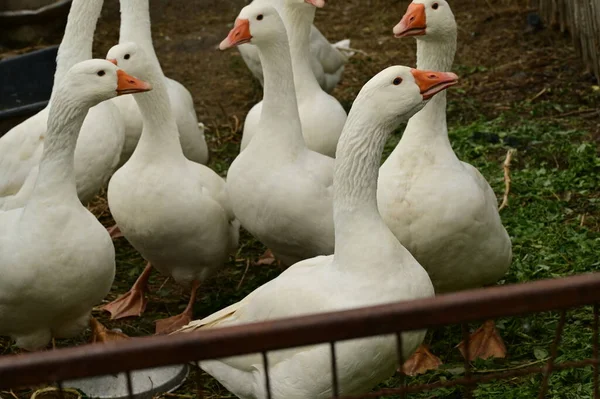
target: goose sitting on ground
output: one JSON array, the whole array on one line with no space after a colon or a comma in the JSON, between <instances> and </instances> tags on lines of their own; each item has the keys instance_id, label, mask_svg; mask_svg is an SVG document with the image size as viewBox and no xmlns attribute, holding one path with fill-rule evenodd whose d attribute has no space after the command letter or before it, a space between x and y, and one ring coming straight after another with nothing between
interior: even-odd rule
<instances>
[{"instance_id":1,"label":"goose sitting on ground","mask_svg":"<svg viewBox=\"0 0 600 399\"><path fill-rule=\"evenodd\" d=\"M308 149L303 139L292 74L291 61L285 27L281 19L271 6L256 1L242 10L233 30L219 48L224 49L249 41L258 48L264 70L265 84L262 112L256 135L246 150L239 154L232 164L228 172L227 184L235 214L246 229L269 248L278 259L288 266L304 259L333 253L334 245L332 191L334 159ZM266 11L273 14L269 19L263 18Z\"/></svg>"},{"instance_id":2,"label":"goose sitting on ground","mask_svg":"<svg viewBox=\"0 0 600 399\"><path fill-rule=\"evenodd\" d=\"M455 83L457 78L454 74L414 70L406 67L394 66L384 70L365 84L355 101L340 139L335 167L334 188L335 255L317 257L297 263L273 280L260 287L240 301L202 320L193 322L180 331L188 332L204 328L216 328L331 311L337 311L434 296L433 286L426 272L396 238L382 220L376 205L377 175L384 144L389 135L398 124L422 108L427 98ZM268 353L271 394L265 392L265 372L260 354L201 362L201 367L241 399L280 399L307 398L316 399L332 397L331 351L328 345L317 345ZM397 364L396 338L390 335L336 343L337 378L340 396L358 395L367 392L393 374ZM402 333L403 355L409 356L423 340L424 331ZM267 22L273 16L265 11L263 22ZM239 18L255 16L243 14Z\"/></svg>"},{"instance_id":3,"label":"goose sitting on ground","mask_svg":"<svg viewBox=\"0 0 600 399\"><path fill-rule=\"evenodd\" d=\"M87 204L106 184L118 165L124 141L124 123L118 110L109 100L91 108L81 129L75 152L75 176L78 196L83 204ZM22 207L31 196L38 172L38 168L47 134L47 124L49 112L54 96L54 90L49 104L45 109L13 128L0 139L0 210L6 210ZM56 72L54 78L54 87L58 86L68 70L77 63L92 58L92 47L94 31L103 5L103 0L73 0L69 14L66 29L58 51Z\"/></svg>"},{"instance_id":4,"label":"goose sitting on ground","mask_svg":"<svg viewBox=\"0 0 600 399\"><path fill-rule=\"evenodd\" d=\"M47 133L38 175L32 194L24 207L0 213L0 318L0 335L12 336L18 347L28 350L36 350L46 347L52 338L71 338L87 327L92 307L99 303L109 291L115 275L115 251L108 233L92 214L79 201L76 189L74 163L74 152L79 133L89 108L118 95L150 90L149 85L128 75L106 60L88 60L75 65L64 73L64 78L55 86L49 112Z\"/></svg>"},{"instance_id":5,"label":"goose sitting on ground","mask_svg":"<svg viewBox=\"0 0 600 399\"><path fill-rule=\"evenodd\" d=\"M496 196L487 181L475 167L458 159L449 142L446 119L446 94L442 93L434 98L425 108L410 120L398 145L380 169L378 196L378 204L383 218L397 237L429 273L438 294L493 284L505 274L511 262L511 241L500 219ZM457 31L455 19L447 2L443 0L415 0L394 30L396 37L417 37L417 68L447 71L451 69L456 49ZM470 358L505 355L504 345L492 322L488 322L471 337ZM423 349L427 357L431 355Z\"/></svg>"},{"instance_id":6,"label":"goose sitting on ground","mask_svg":"<svg viewBox=\"0 0 600 399\"><path fill-rule=\"evenodd\" d=\"M346 112L336 99L322 90L313 73L310 60L309 36L312 22L315 15L316 7L324 7L325 0L281 0L282 4L278 10L284 22L287 33L292 62L293 77L302 129L302 133L307 147L312 150L331 157L335 156L337 142L343 128L346 118ZM263 102L260 102L253 107L248 114L245 121L241 147L242 152L259 130L259 124Z\"/></svg>"},{"instance_id":7,"label":"goose sitting on ground","mask_svg":"<svg viewBox=\"0 0 600 399\"><path fill-rule=\"evenodd\" d=\"M348 58L352 56L353 52L349 50L350 43L350 39L345 39L336 43L330 43L316 27L312 24L310 34L310 42L311 66L314 74L323 90L329 93L335 88L341 79ZM260 84L264 86L264 78L258 50L251 44L242 44L238 48L246 64ZM254 2L259 1L277 8L281 7L283 0L254 0Z\"/></svg>"},{"instance_id":8,"label":"goose sitting on ground","mask_svg":"<svg viewBox=\"0 0 600 399\"><path fill-rule=\"evenodd\" d=\"M156 62L134 43L126 43L112 47L107 56L118 65L143 78L153 85L152 92L134 96L143 118L144 130L135 151L125 165L118 170L110 181L108 189L108 203L112 214L124 236L148 262L146 269L129 292L104 307L115 318L140 315L144 311L146 304L144 293L152 266L164 274L172 276L177 283L191 289L191 297L187 308L182 314L158 321L156 327L157 333L167 333L186 324L192 319L192 308L198 286L211 273L221 267L227 260L231 251L237 247L239 226L229 202L225 181L213 171L204 165L190 161L183 154L165 80Z\"/></svg>"}]
</instances>

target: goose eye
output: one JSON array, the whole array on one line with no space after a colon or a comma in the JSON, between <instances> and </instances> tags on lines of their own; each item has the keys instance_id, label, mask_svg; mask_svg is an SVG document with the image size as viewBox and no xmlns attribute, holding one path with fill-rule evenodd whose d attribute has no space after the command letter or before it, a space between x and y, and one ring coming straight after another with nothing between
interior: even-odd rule
<instances>
[{"instance_id":1,"label":"goose eye","mask_svg":"<svg viewBox=\"0 0 600 399\"><path fill-rule=\"evenodd\" d=\"M259 21L263 20L264 17L263 14L260 14L255 18Z\"/></svg>"},{"instance_id":2,"label":"goose eye","mask_svg":"<svg viewBox=\"0 0 600 399\"><path fill-rule=\"evenodd\" d=\"M439 8L439 4L438 3L434 3L432 6L433 9L436 10Z\"/></svg>"},{"instance_id":3,"label":"goose eye","mask_svg":"<svg viewBox=\"0 0 600 399\"><path fill-rule=\"evenodd\" d=\"M124 59L126 60L130 59L130 54L125 54Z\"/></svg>"},{"instance_id":4,"label":"goose eye","mask_svg":"<svg viewBox=\"0 0 600 399\"><path fill-rule=\"evenodd\" d=\"M101 77L105 75L105 71L103 70L101 70L97 72L97 75Z\"/></svg>"},{"instance_id":5,"label":"goose eye","mask_svg":"<svg viewBox=\"0 0 600 399\"><path fill-rule=\"evenodd\" d=\"M398 77L397 77L393 80L393 84L397 86L401 84L402 82L402 78Z\"/></svg>"}]
</instances>

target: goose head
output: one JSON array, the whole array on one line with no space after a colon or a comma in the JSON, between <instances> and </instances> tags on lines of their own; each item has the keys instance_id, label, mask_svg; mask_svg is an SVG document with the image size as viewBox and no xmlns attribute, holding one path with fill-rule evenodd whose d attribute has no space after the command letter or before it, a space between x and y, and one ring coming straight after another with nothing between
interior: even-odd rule
<instances>
[{"instance_id":1,"label":"goose head","mask_svg":"<svg viewBox=\"0 0 600 399\"><path fill-rule=\"evenodd\" d=\"M422 39L433 39L446 37L456 35L457 28L455 19L449 4L444 0L413 0L400 22L394 27L393 32L396 37L409 37L413 36Z\"/></svg>"},{"instance_id":2,"label":"goose head","mask_svg":"<svg viewBox=\"0 0 600 399\"><path fill-rule=\"evenodd\" d=\"M262 4L254 2L242 9L237 18L233 28L228 35L220 44L219 48L223 50L246 43L251 43L257 45L272 43L287 37L286 30L282 20L276 10L271 6L267 4Z\"/></svg>"},{"instance_id":3,"label":"goose head","mask_svg":"<svg viewBox=\"0 0 600 399\"><path fill-rule=\"evenodd\" d=\"M107 54L107 60L108 60L115 65L128 71L137 76L151 81L152 77L151 73L152 69L148 67L149 58L148 58L140 46L133 42L128 42L113 46Z\"/></svg>"},{"instance_id":4,"label":"goose head","mask_svg":"<svg viewBox=\"0 0 600 399\"><path fill-rule=\"evenodd\" d=\"M74 101L90 107L104 101L115 97L121 95L146 91L151 90L151 85L128 74L112 63L105 60L95 59L91 59L79 63L75 65L67 72L62 81L62 86L69 90L69 95L70 101Z\"/></svg>"},{"instance_id":5,"label":"goose head","mask_svg":"<svg viewBox=\"0 0 600 399\"><path fill-rule=\"evenodd\" d=\"M439 72L420 70L403 66L394 66L384 69L363 86L356 100L357 105L374 117L384 125L395 126L403 120L408 119L421 110L432 97L451 86L457 84L458 78L456 74L449 72Z\"/></svg>"}]
</instances>

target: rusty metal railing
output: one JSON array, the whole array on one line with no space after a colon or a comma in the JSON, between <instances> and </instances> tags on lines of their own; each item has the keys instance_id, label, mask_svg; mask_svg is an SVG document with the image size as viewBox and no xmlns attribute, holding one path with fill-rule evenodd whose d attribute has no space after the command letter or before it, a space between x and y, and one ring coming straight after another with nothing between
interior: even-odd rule
<instances>
[{"instance_id":1,"label":"rusty metal railing","mask_svg":"<svg viewBox=\"0 0 600 399\"><path fill-rule=\"evenodd\" d=\"M0 390L45 383L53 383L80 378L126 372L129 380L131 371L169 365L188 363L261 352L268 372L267 353L276 350L316 344L329 344L331 349L333 397L341 399L338 393L335 357L335 342L381 335L397 334L398 348L402 348L402 332L425 329L454 324L462 324L467 349L469 336L467 323L476 321L556 310L560 311L560 318L547 362L544 366L531 367L483 375L474 375L469 361L465 361L465 377L419 385L406 385L402 380L399 387L382 390L351 398L368 398L391 394L403 395L444 387L464 386L464 397L469 398L474 386L480 383L535 373L542 373L539 398L545 397L548 387L549 377L553 371L577 367L594 366L593 386L594 398L599 399L598 386L599 365L598 356L598 324L600 296L600 272L558 279L473 290L431 298L339 312L321 314L168 336L156 336L35 353L4 356L0 357ZM579 361L555 363L567 309L593 304L593 357ZM398 364L402 365L404 360L399 349ZM269 388L269 372L265 382Z\"/></svg>"}]
</instances>

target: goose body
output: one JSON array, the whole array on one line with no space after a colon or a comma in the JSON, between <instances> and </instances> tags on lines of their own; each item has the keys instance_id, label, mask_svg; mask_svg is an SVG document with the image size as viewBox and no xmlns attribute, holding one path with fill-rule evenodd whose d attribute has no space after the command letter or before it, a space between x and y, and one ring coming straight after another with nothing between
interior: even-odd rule
<instances>
[{"instance_id":1,"label":"goose body","mask_svg":"<svg viewBox=\"0 0 600 399\"><path fill-rule=\"evenodd\" d=\"M10 335L21 349L34 350L44 348L52 338L71 338L86 328L92 307L99 303L110 290L115 271L115 254L113 245L107 231L79 201L76 190L74 163L74 155L77 138L89 108L103 101L115 97L124 87L122 82L135 81L137 90L147 90L148 86L123 73L110 63L103 60L90 60L77 64L64 74L64 78L54 89L54 95L49 111L47 135L36 181L31 195L24 207L0 213L0 329L0 335Z\"/></svg>"},{"instance_id":2,"label":"goose body","mask_svg":"<svg viewBox=\"0 0 600 399\"><path fill-rule=\"evenodd\" d=\"M346 54L343 49L348 49L350 45L350 39L345 39L335 43L330 43L315 25L311 25L310 36L310 61L312 70L322 89L329 93L335 88L341 79L348 57L354 54L348 50ZM264 86L264 78L260 59L257 48L251 44L241 44L239 48L240 53L246 64L252 73L259 82ZM283 4L283 0L254 0L270 5L276 8Z\"/></svg>"},{"instance_id":3,"label":"goose body","mask_svg":"<svg viewBox=\"0 0 600 399\"><path fill-rule=\"evenodd\" d=\"M147 56L157 64L164 81L171 107L172 113L175 119L184 155L190 160L205 165L210 157L204 135L204 126L198 122L192 96L188 90L179 82L164 76L156 55L152 41L149 8L149 0L120 0L122 20L119 43L135 42L141 47ZM115 103L126 120L125 141L121 158L121 165L125 163L134 151L142 133L143 125L143 118L137 105L132 96L125 96L117 99Z\"/></svg>"},{"instance_id":4,"label":"goose body","mask_svg":"<svg viewBox=\"0 0 600 399\"><path fill-rule=\"evenodd\" d=\"M78 195L83 204L87 204L108 181L118 165L124 141L124 122L117 108L109 100L91 108L83 124L75 152L75 169ZM46 136L50 105L43 110L7 132L0 140L0 208L5 210L23 206L31 194L38 173L37 167L41 159ZM94 29L103 5L103 0L73 0L65 33L59 49L54 83L55 87L59 84L67 70L78 62L91 58Z\"/></svg>"},{"instance_id":5,"label":"goose body","mask_svg":"<svg viewBox=\"0 0 600 399\"><path fill-rule=\"evenodd\" d=\"M288 317L354 308L433 296L434 290L427 273L399 242L381 219L376 207L377 171L384 144L390 133L401 121L420 109L424 103L419 86L429 84L423 72L403 67L390 67L377 75L363 87L354 104L341 137L335 166L334 189L335 255L311 258L295 264L273 280L258 288L241 301L201 320L190 323L180 331L187 332L205 328L216 328ZM332 396L331 354L328 345L317 345L268 353L271 394L265 391L265 371L260 354L202 362L200 366L241 399L284 398L288 399L327 398ZM339 394L344 396L368 392L375 385L392 375L397 367L396 338L388 336L355 340L336 344L336 359ZM424 331L403 333L403 355L409 356L423 340ZM238 20L252 21L257 13L263 14L265 23L275 15L272 9L250 6L243 9ZM443 73L439 78L455 82L456 75Z\"/></svg>"},{"instance_id":6,"label":"goose body","mask_svg":"<svg viewBox=\"0 0 600 399\"><path fill-rule=\"evenodd\" d=\"M316 7L312 2L321 6L325 3L311 0L310 4L300 0L281 0L282 4L277 8L283 19L289 39L289 44L292 60L293 78L297 100L297 105L301 123L303 136L307 147L312 150L334 158L338 139L346 119L346 113L338 101L333 97L322 90L312 70L309 39L311 24L314 18ZM264 103L260 102L253 107L248 114L245 121L241 146L242 151L246 148L259 129L259 123Z\"/></svg>"},{"instance_id":7,"label":"goose body","mask_svg":"<svg viewBox=\"0 0 600 399\"><path fill-rule=\"evenodd\" d=\"M253 24L251 42L256 44L263 62L265 80L263 108L257 134L247 148L234 161L229 169L227 183L234 211L243 226L271 250L275 256L288 266L304 259L333 253L334 241L332 197L333 171L334 159L308 149L303 139L292 75L290 54L284 25L278 15L274 15L269 23ZM234 46L237 40L233 35L251 28L246 25L237 25L221 45L222 49Z\"/></svg>"},{"instance_id":8,"label":"goose body","mask_svg":"<svg viewBox=\"0 0 600 399\"><path fill-rule=\"evenodd\" d=\"M378 203L382 216L392 231L429 273L437 292L448 292L493 284L505 274L511 262L511 242L499 216L496 196L487 181L475 167L458 159L449 142L446 120L446 94L442 93L435 98L418 114L411 118L400 142L380 169L378 196ZM395 32L406 31L419 32L417 24L425 24L417 37L417 68L447 71L451 69L456 47L456 22L446 1L414 0L404 20L407 26L395 28ZM408 25L411 16L413 25Z\"/></svg>"},{"instance_id":9,"label":"goose body","mask_svg":"<svg viewBox=\"0 0 600 399\"><path fill-rule=\"evenodd\" d=\"M162 273L173 277L176 282L188 288L202 281L211 273L223 266L230 253L237 245L239 225L230 206L225 181L206 166L186 159L182 151L175 119L171 111L167 88L157 61L145 55L142 48L131 42L113 47L107 56L119 65L141 76L153 85L153 91L135 98L144 120L144 130L135 151L125 165L118 170L109 183L108 201L111 212L125 237L148 262Z\"/></svg>"},{"instance_id":10,"label":"goose body","mask_svg":"<svg viewBox=\"0 0 600 399\"><path fill-rule=\"evenodd\" d=\"M371 259L361 258L369 266L368 270L348 272L347 265L336 262L334 255L317 257L297 263L275 279L257 289L241 301L205 319L191 323L182 330L187 332L205 328L218 328L331 311L338 311L418 298L432 296L433 289L427 275L407 252L397 252L393 263L378 263ZM316 345L309 347L297 348L268 353L272 399L323 399L332 397L331 355L329 345ZM379 383L392 376L397 367L396 338L388 336L350 341L336 344L336 358L340 392L345 395L365 393ZM202 362L201 368L216 379L227 389L238 397L244 399L264 399L268 397L265 388L265 371L259 354ZM408 357L424 339L425 331L403 333L403 354ZM410 280L399 288L397 282L406 276L403 272L391 272L390 267L406 263ZM383 272L390 272L386 277L382 274L373 275L373 270L379 269ZM394 237L390 233L384 243L391 244Z\"/></svg>"}]
</instances>

